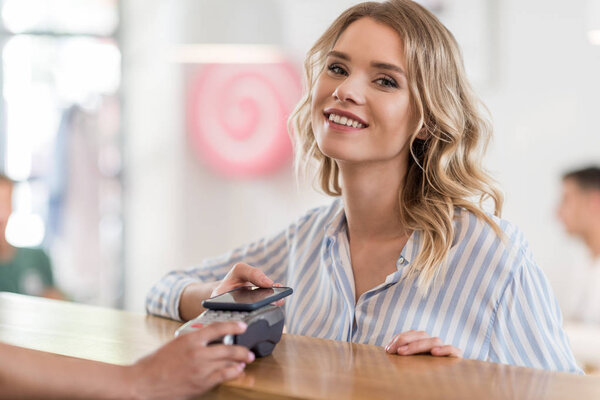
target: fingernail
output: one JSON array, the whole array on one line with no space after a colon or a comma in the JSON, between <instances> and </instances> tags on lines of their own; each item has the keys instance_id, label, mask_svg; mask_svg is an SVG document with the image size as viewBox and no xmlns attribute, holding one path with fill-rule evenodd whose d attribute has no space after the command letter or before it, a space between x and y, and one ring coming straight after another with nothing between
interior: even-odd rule
<instances>
[{"instance_id":1,"label":"fingernail","mask_svg":"<svg viewBox=\"0 0 600 400\"><path fill-rule=\"evenodd\" d=\"M388 351L389 353L390 347L390 345L387 345L385 349L387 353Z\"/></svg>"},{"instance_id":2,"label":"fingernail","mask_svg":"<svg viewBox=\"0 0 600 400\"><path fill-rule=\"evenodd\" d=\"M240 328L245 330L247 328L247 324L243 322L239 322L237 323Z\"/></svg>"},{"instance_id":3,"label":"fingernail","mask_svg":"<svg viewBox=\"0 0 600 400\"><path fill-rule=\"evenodd\" d=\"M407 350L408 349L408 345L405 345L398 348L399 353L400 352L403 352Z\"/></svg>"},{"instance_id":4,"label":"fingernail","mask_svg":"<svg viewBox=\"0 0 600 400\"><path fill-rule=\"evenodd\" d=\"M255 360L255 356L253 352L250 352L248 356L249 363L250 362L251 362Z\"/></svg>"},{"instance_id":5,"label":"fingernail","mask_svg":"<svg viewBox=\"0 0 600 400\"><path fill-rule=\"evenodd\" d=\"M238 366L237 367L239 371L245 370L244 369L246 365L246 364L242 362L243 363L238 363Z\"/></svg>"}]
</instances>

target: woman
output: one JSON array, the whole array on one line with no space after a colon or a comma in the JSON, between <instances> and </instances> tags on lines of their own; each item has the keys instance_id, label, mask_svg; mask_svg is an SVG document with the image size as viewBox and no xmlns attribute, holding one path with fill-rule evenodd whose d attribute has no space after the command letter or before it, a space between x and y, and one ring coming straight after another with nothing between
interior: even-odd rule
<instances>
[{"instance_id":1,"label":"woman","mask_svg":"<svg viewBox=\"0 0 600 400\"><path fill-rule=\"evenodd\" d=\"M478 110L478 103L466 79L460 53L452 34L428 11L409 0L392 0L382 3L363 3L346 10L328 29L309 52L305 64L308 90L291 117L298 167L316 162L321 188L328 194L340 197L329 206L313 210L273 238L264 239L219 258L204 261L197 269L172 272L154 286L147 297L147 310L152 313L187 320L201 312L200 300L249 283L266 287L278 281L296 290L286 303L288 333L385 346L387 352L402 355L428 353L437 356L457 356L547 369L579 372L561 325L560 311L544 275L534 262L526 241L516 227L498 218L503 200L479 162L491 129ZM481 207L486 198L494 204L494 216L487 214Z\"/></svg>"}]
</instances>

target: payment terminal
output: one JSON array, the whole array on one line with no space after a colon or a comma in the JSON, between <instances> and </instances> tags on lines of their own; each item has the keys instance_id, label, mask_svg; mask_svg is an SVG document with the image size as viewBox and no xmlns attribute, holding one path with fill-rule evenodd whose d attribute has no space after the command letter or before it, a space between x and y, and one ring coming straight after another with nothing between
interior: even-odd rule
<instances>
[{"instance_id":1,"label":"payment terminal","mask_svg":"<svg viewBox=\"0 0 600 400\"><path fill-rule=\"evenodd\" d=\"M227 335L215 343L221 343L229 345L242 345L253 351L257 357L263 357L269 355L281 338L284 324L284 314L281 307L270 304L293 293L293 289L286 287L259 288L255 287L242 287L203 301L203 306L208 309L194 319L187 322L176 331L175 336L188 333L214 322L221 321L241 321L247 324L247 330L241 335Z\"/></svg>"}]
</instances>

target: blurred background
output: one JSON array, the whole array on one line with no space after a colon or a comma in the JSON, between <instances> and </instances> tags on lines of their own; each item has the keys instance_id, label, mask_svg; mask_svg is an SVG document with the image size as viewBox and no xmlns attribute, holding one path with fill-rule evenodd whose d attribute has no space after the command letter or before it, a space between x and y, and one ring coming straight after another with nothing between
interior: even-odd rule
<instances>
[{"instance_id":1,"label":"blurred background","mask_svg":"<svg viewBox=\"0 0 600 400\"><path fill-rule=\"evenodd\" d=\"M16 182L6 238L14 246L43 248L51 259L55 285L69 300L142 312L146 292L166 271L195 265L204 257L213 256L281 229L311 207L326 204L331 200L312 189L311 182L295 182L285 121L301 93L302 60L307 50L339 13L357 1L337 0L4 0L0 2L0 90L0 171ZM468 74L492 116L496 134L485 161L507 196L503 216L520 226L530 242L539 264L547 272L561 305L569 300L564 278L585 254L583 246L565 234L556 216L563 171L600 162L600 129L597 122L600 105L600 0L431 0L420 2L435 12L457 37L464 54Z\"/></svg>"}]
</instances>

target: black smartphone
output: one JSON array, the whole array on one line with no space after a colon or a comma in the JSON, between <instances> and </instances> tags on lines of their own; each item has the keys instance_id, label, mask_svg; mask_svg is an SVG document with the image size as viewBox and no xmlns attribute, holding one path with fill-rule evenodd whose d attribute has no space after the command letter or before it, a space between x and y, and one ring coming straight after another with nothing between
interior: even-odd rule
<instances>
[{"instance_id":1,"label":"black smartphone","mask_svg":"<svg viewBox=\"0 0 600 400\"><path fill-rule=\"evenodd\" d=\"M293 293L293 289L288 287L282 287L262 288L250 286L244 286L203 301L202 304L204 308L216 310L252 311L288 296Z\"/></svg>"}]
</instances>

